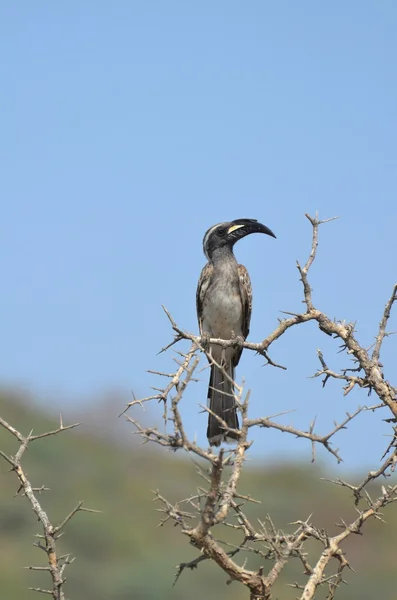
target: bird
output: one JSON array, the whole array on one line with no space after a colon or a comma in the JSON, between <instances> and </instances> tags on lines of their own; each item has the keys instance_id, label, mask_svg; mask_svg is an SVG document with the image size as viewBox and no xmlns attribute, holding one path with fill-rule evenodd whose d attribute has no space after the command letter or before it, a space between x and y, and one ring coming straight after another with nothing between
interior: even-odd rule
<instances>
[{"instance_id":1,"label":"bird","mask_svg":"<svg viewBox=\"0 0 397 600\"><path fill-rule=\"evenodd\" d=\"M234 244L245 236L255 233L262 233L276 238L275 234L266 226L253 219L241 219L219 223L207 229L203 239L203 251L208 261L202 270L197 287L196 298L197 318L202 339L215 338L226 340L236 339L236 345L225 348L212 343L208 349L210 368L210 377L208 391L208 405L209 411L207 435L210 446L220 446L222 442L232 442L238 439L239 424L234 394L234 374L242 353L242 342L248 337L252 307L252 291L250 278L247 269L236 261L233 251ZM219 418L227 425L223 426Z\"/></svg>"}]
</instances>

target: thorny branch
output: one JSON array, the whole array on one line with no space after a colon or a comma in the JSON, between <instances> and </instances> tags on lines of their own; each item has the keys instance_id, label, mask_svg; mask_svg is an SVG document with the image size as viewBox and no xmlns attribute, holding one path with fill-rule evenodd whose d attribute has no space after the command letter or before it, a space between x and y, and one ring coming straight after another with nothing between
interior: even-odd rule
<instances>
[{"instance_id":1,"label":"thorny branch","mask_svg":"<svg viewBox=\"0 0 397 600\"><path fill-rule=\"evenodd\" d=\"M69 553L63 556L59 555L56 543L66 525L78 511L99 512L83 507L82 500L59 525L54 526L38 500L37 493L48 490L43 485L39 488L34 488L27 476L21 462L24 454L30 443L43 438L59 434L77 427L80 423L64 426L61 417L59 429L36 435L30 434L26 437L15 428L0 417L0 425L17 439L20 445L15 456L7 454L0 450L0 455L7 461L18 478L20 484L16 494L21 494L27 498L43 529L43 534L38 534L39 541L33 544L47 554L48 566L29 566L25 568L34 571L46 571L50 573L52 584L51 589L44 589L36 587L29 588L30 590L50 596L55 600L65 600L64 587L65 579L64 572L67 565L71 564L74 560Z\"/></svg>"},{"instance_id":2,"label":"thorny branch","mask_svg":"<svg viewBox=\"0 0 397 600\"><path fill-rule=\"evenodd\" d=\"M184 450L203 459L208 471L199 466L200 476L205 480L205 489L199 488L198 493L176 504L171 503L157 492L155 498L161 505L160 511L165 515L160 524L172 520L200 551L200 556L189 562L177 566L176 581L184 570L196 568L203 560L213 560L228 576L230 581L238 581L248 588L251 600L270 600L273 586L286 564L293 558L301 562L307 583L292 583L293 588L301 590L300 600L313 600L319 586L327 586L329 600L333 599L341 582L344 569L350 565L341 546L348 536L360 533L365 522L371 518L381 519L380 510L397 500L397 486L383 486L377 500L373 501L368 494L367 485L381 477L389 477L397 462L397 441L396 426L382 465L377 469L368 473L361 483L354 485L338 480L332 482L349 489L353 494L356 506L361 502L367 503L364 510L357 509L358 517L349 523L341 521L339 534L331 538L323 529L316 528L309 519L295 522L296 529L290 534L276 529L269 515L257 525L252 523L243 510L245 504L254 502L253 498L241 495L237 490L249 446L248 434L255 427L270 428L311 441L313 461L316 445L320 445L340 461L339 451L331 445L331 440L362 412L388 408L391 413L390 423L395 423L397 416L396 389L385 379L379 358L392 308L397 299L397 284L393 287L393 291L385 307L376 337L372 356L357 340L354 324L331 319L315 306L309 279L309 272L316 258L318 243L319 226L334 219L322 220L305 214L312 227L311 251L303 268L298 261L297 267L302 285L305 309L302 313L287 312L288 318L281 319L275 330L259 343L237 340L205 339L187 332L178 326L168 311L164 308L175 335L174 340L160 351L167 350L182 340L190 340L191 346L187 353L180 353L175 372L169 373L151 372L169 380L165 387L155 388L156 394L131 401L126 409L154 400L164 402L164 420L172 423L173 431L169 433L140 425L138 420L128 417L138 435L146 442L151 441L168 448ZM237 345L262 355L270 366L286 369L269 358L269 347L293 327L309 321L316 321L321 331L341 342L342 351L355 363L354 367L337 372L328 367L321 350L317 351L321 367L313 377L323 377L323 387L331 377L344 383L344 396L356 387L375 393L380 402L371 406L361 406L326 434L315 433L315 419L306 432L276 421L282 414L254 419L248 417L249 393L244 393L243 387L234 382L236 406L241 416L241 429L234 432L238 438L235 448L221 451L217 454L189 439L184 428L179 406L187 385L194 380L198 365L198 353L204 354L210 364L216 364L208 350L210 343L226 348ZM240 565L238 559L243 554L255 554L272 563L266 573L264 565L257 571L248 569L245 561ZM241 532L241 543L233 545L214 537L214 531L225 526ZM310 539L319 545L320 556L313 566L309 563L305 543ZM337 568L334 574L325 573L332 560L336 561ZM188 507L190 512L180 509L181 505ZM219 419L222 426L227 429L226 423Z\"/></svg>"}]
</instances>

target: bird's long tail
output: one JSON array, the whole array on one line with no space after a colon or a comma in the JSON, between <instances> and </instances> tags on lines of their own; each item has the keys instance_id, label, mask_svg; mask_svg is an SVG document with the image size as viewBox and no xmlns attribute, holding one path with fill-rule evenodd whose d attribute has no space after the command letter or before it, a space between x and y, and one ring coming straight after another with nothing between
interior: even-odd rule
<instances>
[{"instance_id":1,"label":"bird's long tail","mask_svg":"<svg viewBox=\"0 0 397 600\"><path fill-rule=\"evenodd\" d=\"M220 417L230 429L239 429L239 425L234 396L234 390L232 381L234 381L234 368L231 362L224 367L231 379L226 378L222 371L216 366L212 364L208 393L208 405L213 414L209 413L207 433L207 437L211 446L218 446L224 441L231 442L239 438L235 432L228 431L214 415Z\"/></svg>"}]
</instances>

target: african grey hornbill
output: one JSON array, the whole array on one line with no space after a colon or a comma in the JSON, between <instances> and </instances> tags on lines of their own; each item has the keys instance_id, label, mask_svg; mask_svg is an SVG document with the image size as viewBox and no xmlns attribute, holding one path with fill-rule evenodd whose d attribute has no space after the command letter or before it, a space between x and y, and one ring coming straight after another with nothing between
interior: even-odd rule
<instances>
[{"instance_id":1,"label":"african grey hornbill","mask_svg":"<svg viewBox=\"0 0 397 600\"><path fill-rule=\"evenodd\" d=\"M249 274L244 266L238 264L233 253L233 246L237 241L250 234L258 232L276 237L269 228L253 219L237 219L230 222L219 223L208 230L203 238L203 249L208 261L201 273L198 285L196 297L198 321L201 335L226 340L237 338L245 340L249 332L252 304L252 292ZM239 427L234 397L234 369L240 359L242 348L237 345L223 349L218 345L212 344L209 349L209 353L228 375L230 379L226 378L222 371L212 363L208 392L209 416L207 434L210 445L218 446L224 441L231 441L237 437L235 433L226 429L214 415L218 416L232 429L238 429Z\"/></svg>"}]
</instances>

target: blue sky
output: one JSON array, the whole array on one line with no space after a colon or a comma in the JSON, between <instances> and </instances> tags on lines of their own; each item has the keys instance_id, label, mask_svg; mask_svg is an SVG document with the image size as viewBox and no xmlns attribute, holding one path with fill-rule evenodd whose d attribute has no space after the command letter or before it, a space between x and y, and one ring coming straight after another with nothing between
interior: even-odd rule
<instances>
[{"instance_id":1,"label":"blue sky","mask_svg":"<svg viewBox=\"0 0 397 600\"><path fill-rule=\"evenodd\" d=\"M2 275L0 380L5 384L22 386L60 408L94 400L106 390L117 388L127 402L132 388L140 396L158 382L145 369L170 370L172 355L157 357L156 352L170 340L171 331L160 305L165 304L182 328L196 332L195 289L204 258L200 242L206 229L216 222L242 217L257 218L276 232L277 240L253 235L236 246L236 255L250 270L255 296L250 340L260 341L275 327L280 310L299 311L302 307L295 261L306 259L310 244L310 227L303 214L319 211L320 217L340 216L339 220L322 227L318 259L311 273L315 304L332 317L357 321L358 337L367 347L372 343L383 307L396 280L396 189L397 89L396 52L397 5L393 1L279 2L104 2L4 3L0 10L1 96L2 131L0 145L2 201L0 265ZM271 349L274 359L288 366L287 372L262 367L263 360L246 351L238 371L252 390L252 415L267 415L295 408L283 421L305 427L316 414L320 433L368 399L361 391L344 398L336 381L323 391L319 380L308 379L317 369L316 347L322 348L330 367L348 366L346 357L337 354L338 346L310 324L291 331ZM372 466L388 442L380 415L365 415L338 438L347 467ZM270 460L292 456L310 457L309 446L279 433L259 431L251 454ZM188 430L205 440L205 415L198 415L198 403L205 403L207 372L186 397L184 411ZM396 340L387 338L383 355L388 377L394 376Z\"/></svg>"}]
</instances>

